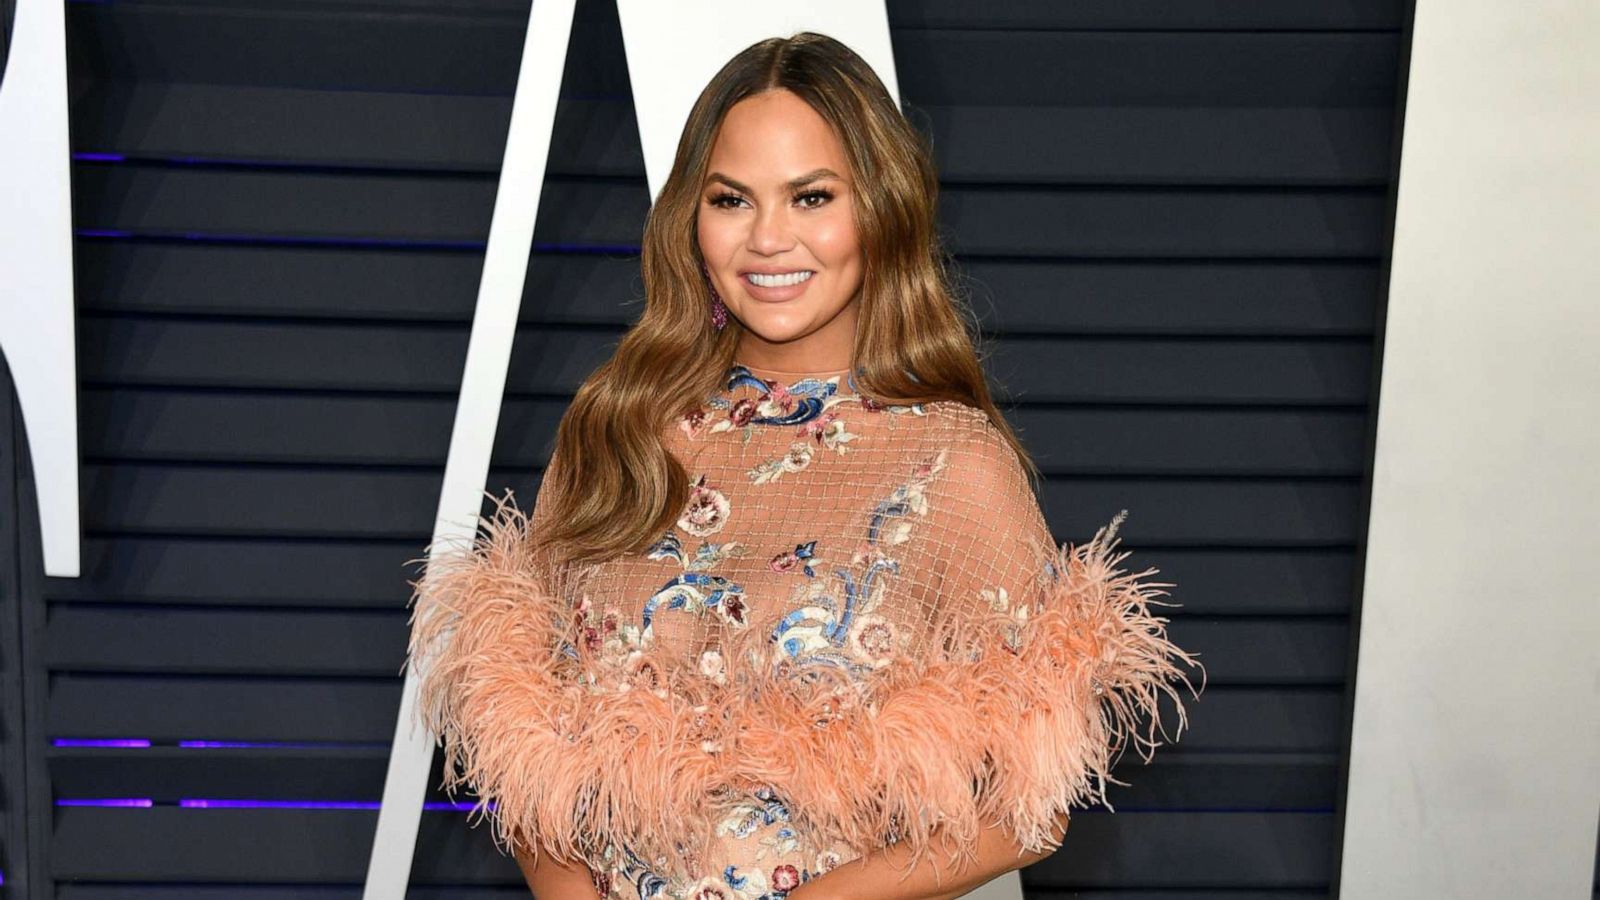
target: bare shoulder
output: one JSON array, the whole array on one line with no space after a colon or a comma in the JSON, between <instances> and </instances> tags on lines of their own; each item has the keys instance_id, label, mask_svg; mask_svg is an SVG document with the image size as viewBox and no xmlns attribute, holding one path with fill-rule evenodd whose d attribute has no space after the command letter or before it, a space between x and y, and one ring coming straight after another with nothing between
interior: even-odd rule
<instances>
[{"instance_id":1,"label":"bare shoulder","mask_svg":"<svg viewBox=\"0 0 1600 900\"><path fill-rule=\"evenodd\" d=\"M925 406L930 422L929 441L945 451L946 467L951 475L950 481L964 486L966 491L979 498L989 494L1027 490L1026 472L1014 448L983 409L954 401L939 401Z\"/></svg>"}]
</instances>

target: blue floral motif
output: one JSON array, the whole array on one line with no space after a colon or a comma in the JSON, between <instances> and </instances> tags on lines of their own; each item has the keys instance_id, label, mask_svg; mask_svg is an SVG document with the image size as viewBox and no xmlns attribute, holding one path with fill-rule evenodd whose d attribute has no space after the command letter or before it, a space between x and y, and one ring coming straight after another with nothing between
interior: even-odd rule
<instances>
[{"instance_id":1,"label":"blue floral motif","mask_svg":"<svg viewBox=\"0 0 1600 900\"><path fill-rule=\"evenodd\" d=\"M699 614L709 609L716 612L724 620L740 626L745 624L744 587L728 579L705 571L734 553L740 548L737 542L712 543L702 542L693 559L686 558L681 540L675 534L669 532L649 548L646 556L651 559L671 559L684 568L684 572L671 578L644 603L642 617L643 639L647 641L653 634L653 620L656 612L662 605L671 610L686 610Z\"/></svg>"},{"instance_id":2,"label":"blue floral motif","mask_svg":"<svg viewBox=\"0 0 1600 900\"><path fill-rule=\"evenodd\" d=\"M762 425L797 425L815 418L829 405L826 401L838 392L838 384L834 381L807 377L786 386L787 393L796 400L795 408L781 415L756 414L741 424ZM744 365L734 365L729 370L725 386L728 392L740 386L752 386L766 397L775 385L756 375ZM714 408L725 409L733 405L726 397L714 396L707 401ZM850 373L847 383L855 390L854 373Z\"/></svg>"},{"instance_id":3,"label":"blue floral motif","mask_svg":"<svg viewBox=\"0 0 1600 900\"><path fill-rule=\"evenodd\" d=\"M699 614L708 609L716 611L725 620L741 625L745 624L744 587L721 576L695 572L686 572L671 579L645 602L642 617L644 635L647 639L653 632L653 619L657 608L664 604L670 610L686 609Z\"/></svg>"},{"instance_id":4,"label":"blue floral motif","mask_svg":"<svg viewBox=\"0 0 1600 900\"><path fill-rule=\"evenodd\" d=\"M808 666L832 666L856 678L888 663L896 633L895 625L873 614L880 598L877 582L882 575L899 573L899 564L885 549L909 539L913 517L927 512L926 487L945 464L946 451L940 451L917 464L910 477L875 505L863 546L852 559L850 568L840 567L833 570L844 592L842 604L821 579L804 582L793 598L802 605L781 617L768 639L780 652L773 661L774 669L804 670Z\"/></svg>"},{"instance_id":5,"label":"blue floral motif","mask_svg":"<svg viewBox=\"0 0 1600 900\"><path fill-rule=\"evenodd\" d=\"M829 851L817 856L817 871L808 866L779 862L767 869L759 865L724 863L716 876L706 877L693 884L676 885L652 870L650 863L628 847L614 845L604 854L607 860L617 860L606 869L605 884L624 883L631 885L640 898L659 898L663 900L704 900L708 898L727 898L733 900L784 900L794 888L815 878L839 863L837 854L828 862ZM784 801L770 785L754 789L749 800L735 803L717 826L717 834L740 842L758 841L762 848L753 854L758 861L769 851L776 851L780 860L793 857L801 841L792 826L790 813ZM616 895L601 891L608 898Z\"/></svg>"}]
</instances>

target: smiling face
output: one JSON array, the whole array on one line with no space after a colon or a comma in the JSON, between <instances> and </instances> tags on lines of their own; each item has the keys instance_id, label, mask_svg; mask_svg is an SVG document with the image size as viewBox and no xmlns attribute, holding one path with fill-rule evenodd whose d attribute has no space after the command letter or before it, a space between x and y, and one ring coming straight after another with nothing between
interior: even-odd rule
<instances>
[{"instance_id":1,"label":"smiling face","mask_svg":"<svg viewBox=\"0 0 1600 900\"><path fill-rule=\"evenodd\" d=\"M842 143L822 117L796 94L782 88L746 98L728 109L710 154L697 215L699 246L716 289L731 313L745 327L735 357L750 365L788 371L826 371L849 367L865 268L852 210L850 172Z\"/></svg>"}]
</instances>

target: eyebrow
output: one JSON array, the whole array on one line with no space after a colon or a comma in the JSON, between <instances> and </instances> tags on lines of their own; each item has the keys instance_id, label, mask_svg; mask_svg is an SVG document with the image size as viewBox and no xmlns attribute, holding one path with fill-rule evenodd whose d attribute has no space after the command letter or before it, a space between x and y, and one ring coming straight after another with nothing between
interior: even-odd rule
<instances>
[{"instance_id":1,"label":"eyebrow","mask_svg":"<svg viewBox=\"0 0 1600 900\"><path fill-rule=\"evenodd\" d=\"M792 190L825 178L840 179L839 175L829 168L821 168L790 180L786 186ZM708 183L714 181L721 182L738 191L745 193L755 193L749 187L720 172L712 172L707 179Z\"/></svg>"}]
</instances>

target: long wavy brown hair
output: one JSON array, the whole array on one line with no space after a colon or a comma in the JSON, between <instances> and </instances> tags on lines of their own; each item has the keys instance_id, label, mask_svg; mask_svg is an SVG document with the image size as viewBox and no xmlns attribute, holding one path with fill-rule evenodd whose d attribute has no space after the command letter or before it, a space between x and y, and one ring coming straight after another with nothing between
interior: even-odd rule
<instances>
[{"instance_id":1,"label":"long wavy brown hair","mask_svg":"<svg viewBox=\"0 0 1600 900\"><path fill-rule=\"evenodd\" d=\"M709 323L710 287L702 274L697 232L698 206L715 137L728 110L743 99L771 90L790 90L821 114L842 142L850 166L854 219L864 257L864 280L852 355L859 392L888 404L953 400L983 409L1017 453L1032 480L1038 470L991 397L977 350L980 329L968 305L953 292L952 265L936 231L935 211L939 185L929 142L906 119L871 67L843 43L820 33L800 32L757 42L736 55L711 79L689 113L669 176L646 219L641 260L645 302L640 319L624 334L612 356L583 382L560 423L539 499L540 540L552 560L589 563L640 550L673 525L689 495L689 474L661 442L667 427L721 385L743 330L734 316L720 332ZM683 405L662 404L662 397L684 398Z\"/></svg>"}]
</instances>

